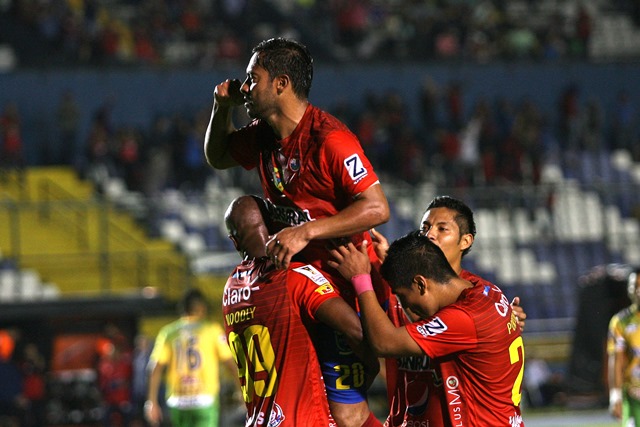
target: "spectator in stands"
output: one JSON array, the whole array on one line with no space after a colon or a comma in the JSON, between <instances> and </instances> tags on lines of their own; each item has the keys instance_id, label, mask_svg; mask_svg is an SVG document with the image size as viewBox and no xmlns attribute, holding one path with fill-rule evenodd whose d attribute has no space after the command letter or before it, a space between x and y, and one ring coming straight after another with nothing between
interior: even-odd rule
<instances>
[{"instance_id":1,"label":"spectator in stands","mask_svg":"<svg viewBox=\"0 0 640 427\"><path fill-rule=\"evenodd\" d=\"M613 113L612 124L612 141L611 148L616 149L633 150L637 150L637 130L638 118L636 117L637 109L632 99L626 90L620 90L617 95ZM639 156L636 160L640 159Z\"/></svg>"},{"instance_id":2,"label":"spectator in stands","mask_svg":"<svg viewBox=\"0 0 640 427\"><path fill-rule=\"evenodd\" d=\"M592 34L592 18L590 12L584 3L580 3L578 9L577 17L575 23L575 38L578 45L577 50L578 55L584 58L587 58L589 53L589 44Z\"/></svg>"},{"instance_id":3,"label":"spectator in stands","mask_svg":"<svg viewBox=\"0 0 640 427\"><path fill-rule=\"evenodd\" d=\"M640 336L640 313L638 306L640 299L640 268L635 268L628 277L627 292L632 304L612 317L609 324L607 344L609 393L610 392L609 409L613 417L622 421L622 427L640 424L640 345L638 340Z\"/></svg>"},{"instance_id":4,"label":"spectator in stands","mask_svg":"<svg viewBox=\"0 0 640 427\"><path fill-rule=\"evenodd\" d=\"M15 171L20 182L24 177L24 172L25 162L23 150L22 131L22 126L21 119L17 104L14 102L8 102L4 107L0 120L0 179L5 180L10 171Z\"/></svg>"},{"instance_id":5,"label":"spectator in stands","mask_svg":"<svg viewBox=\"0 0 640 427\"><path fill-rule=\"evenodd\" d=\"M512 132L514 146L513 148L517 154L511 158L511 162L516 163L515 159L519 160L519 166L514 178L515 183L538 184L540 179L540 174L545 153L542 152L543 145L541 142L541 117L536 105L528 99L524 99L520 105L517 111L514 122Z\"/></svg>"},{"instance_id":6,"label":"spectator in stands","mask_svg":"<svg viewBox=\"0 0 640 427\"><path fill-rule=\"evenodd\" d=\"M97 343L99 355L97 367L98 379L98 386L102 396L103 414L103 427L121 426L128 427L131 421L132 411L131 385L132 375L132 363L130 346L125 336L115 324L107 324L104 335Z\"/></svg>"},{"instance_id":7,"label":"spectator in stands","mask_svg":"<svg viewBox=\"0 0 640 427\"><path fill-rule=\"evenodd\" d=\"M131 385L132 405L132 425L144 424L144 404L147 398L148 382L148 377L147 368L152 347L152 343L148 336L140 334L135 337L132 361L132 381Z\"/></svg>"},{"instance_id":8,"label":"spectator in stands","mask_svg":"<svg viewBox=\"0 0 640 427\"><path fill-rule=\"evenodd\" d=\"M57 107L56 114L56 122L58 126L59 137L58 148L59 151L54 163L65 165L71 165L75 162L75 158L78 134L78 129L80 117L80 111L74 95L71 90L67 90L63 94Z\"/></svg>"},{"instance_id":9,"label":"spectator in stands","mask_svg":"<svg viewBox=\"0 0 640 427\"><path fill-rule=\"evenodd\" d=\"M106 128L98 121L94 121L89 131L84 152L84 163L81 168L82 173L97 182L102 182L105 177L117 175L115 144Z\"/></svg>"},{"instance_id":10,"label":"spectator in stands","mask_svg":"<svg viewBox=\"0 0 640 427\"><path fill-rule=\"evenodd\" d=\"M420 123L425 132L429 133L433 133L435 129L440 126L439 115L439 111L440 89L436 81L430 76L425 76L421 85L420 90L419 106L420 112Z\"/></svg>"},{"instance_id":11,"label":"spectator in stands","mask_svg":"<svg viewBox=\"0 0 640 427\"><path fill-rule=\"evenodd\" d=\"M20 420L24 418L24 412L29 404L24 395L24 384L21 372L15 358L14 350L16 346L16 341L20 338L21 334L19 330L14 328L0 330L0 385L0 425L6 425L10 427L20 427Z\"/></svg>"},{"instance_id":12,"label":"spectator in stands","mask_svg":"<svg viewBox=\"0 0 640 427\"><path fill-rule=\"evenodd\" d=\"M606 146L604 139L604 122L605 120L603 108L601 102L595 98L591 98L587 103L585 110L584 108L583 116L581 120L581 129L580 131L581 147L585 150L597 153L603 150Z\"/></svg>"},{"instance_id":13,"label":"spectator in stands","mask_svg":"<svg viewBox=\"0 0 640 427\"><path fill-rule=\"evenodd\" d=\"M45 358L35 343L29 342L23 347L23 354L20 363L20 369L22 374L24 387L24 396L27 402L27 407L23 427L40 427L46 425L46 396L46 367L47 369Z\"/></svg>"},{"instance_id":14,"label":"spectator in stands","mask_svg":"<svg viewBox=\"0 0 640 427\"><path fill-rule=\"evenodd\" d=\"M559 132L558 134L563 148L567 150L576 150L578 147L578 134L580 114L579 92L577 84L569 84L563 91L558 101Z\"/></svg>"},{"instance_id":15,"label":"spectator in stands","mask_svg":"<svg viewBox=\"0 0 640 427\"><path fill-rule=\"evenodd\" d=\"M171 118L165 115L160 115L154 119L151 129L146 138L145 147L145 171L142 176L143 181L142 186L143 193L148 197L153 197L159 195L169 184L171 180L171 159L173 139L173 126Z\"/></svg>"},{"instance_id":16,"label":"spectator in stands","mask_svg":"<svg viewBox=\"0 0 640 427\"><path fill-rule=\"evenodd\" d=\"M116 156L118 172L118 176L123 177L128 189L134 191L140 191L142 188L142 158L141 137L139 132L131 126L127 126L116 131L116 139L117 151Z\"/></svg>"}]
</instances>

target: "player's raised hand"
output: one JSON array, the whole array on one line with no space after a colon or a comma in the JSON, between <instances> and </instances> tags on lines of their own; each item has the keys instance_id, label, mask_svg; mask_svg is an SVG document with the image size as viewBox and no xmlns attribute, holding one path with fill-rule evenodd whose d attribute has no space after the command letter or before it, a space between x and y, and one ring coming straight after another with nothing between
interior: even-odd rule
<instances>
[{"instance_id":1,"label":"player's raised hand","mask_svg":"<svg viewBox=\"0 0 640 427\"><path fill-rule=\"evenodd\" d=\"M344 245L338 246L330 250L331 258L328 262L328 265L337 270L345 279L349 280L356 275L365 274L369 274L371 271L371 263L367 251L368 242L365 239L358 250L353 243L349 242L346 246Z\"/></svg>"},{"instance_id":2,"label":"player's raised hand","mask_svg":"<svg viewBox=\"0 0 640 427\"><path fill-rule=\"evenodd\" d=\"M389 247L388 241L385 236L373 228L369 232L372 238L373 246L375 252L379 260L382 262L385 260Z\"/></svg>"},{"instance_id":3,"label":"player's raised hand","mask_svg":"<svg viewBox=\"0 0 640 427\"><path fill-rule=\"evenodd\" d=\"M527 316L523 309L520 305L520 298L517 296L514 298L511 303L512 310L514 313L518 321L518 324L523 331L525 324L525 322Z\"/></svg>"},{"instance_id":4,"label":"player's raised hand","mask_svg":"<svg viewBox=\"0 0 640 427\"><path fill-rule=\"evenodd\" d=\"M244 104L244 96L241 91L242 83L237 79L228 79L214 87L214 98L217 103L222 106L236 106Z\"/></svg>"}]
</instances>

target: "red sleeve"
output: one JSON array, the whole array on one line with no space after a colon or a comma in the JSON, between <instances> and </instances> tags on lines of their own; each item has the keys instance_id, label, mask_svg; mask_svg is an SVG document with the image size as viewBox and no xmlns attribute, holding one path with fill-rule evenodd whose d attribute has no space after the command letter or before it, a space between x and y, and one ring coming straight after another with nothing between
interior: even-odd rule
<instances>
[{"instance_id":1,"label":"red sleeve","mask_svg":"<svg viewBox=\"0 0 640 427\"><path fill-rule=\"evenodd\" d=\"M300 313L309 317L311 320L316 321L315 314L318 309L323 303L332 298L338 298L339 296L332 284L329 281L321 272L311 265L298 265L290 268L287 274L287 286L294 306L300 307Z\"/></svg>"},{"instance_id":2,"label":"red sleeve","mask_svg":"<svg viewBox=\"0 0 640 427\"><path fill-rule=\"evenodd\" d=\"M334 131L327 136L323 144L321 156L324 160L324 165L335 182L339 182L344 190L353 197L361 193L377 182L378 178L374 171L372 166L355 135L348 131Z\"/></svg>"},{"instance_id":3,"label":"red sleeve","mask_svg":"<svg viewBox=\"0 0 640 427\"><path fill-rule=\"evenodd\" d=\"M476 347L478 341L475 323L467 312L459 308L449 306L439 311L437 315L428 319L409 324L406 327L410 335L428 356L435 358L471 349Z\"/></svg>"},{"instance_id":4,"label":"red sleeve","mask_svg":"<svg viewBox=\"0 0 640 427\"><path fill-rule=\"evenodd\" d=\"M258 164L259 160L259 154L261 149L260 142L264 124L257 120L254 120L246 126L236 131L229 135L229 151L233 159L237 162L244 168L248 170L255 168Z\"/></svg>"}]
</instances>

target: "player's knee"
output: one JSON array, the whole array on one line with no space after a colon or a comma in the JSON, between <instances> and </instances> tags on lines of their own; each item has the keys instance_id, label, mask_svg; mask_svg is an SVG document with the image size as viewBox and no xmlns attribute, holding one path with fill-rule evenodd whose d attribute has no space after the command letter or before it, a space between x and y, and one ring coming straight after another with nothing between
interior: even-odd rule
<instances>
[{"instance_id":1,"label":"player's knee","mask_svg":"<svg viewBox=\"0 0 640 427\"><path fill-rule=\"evenodd\" d=\"M360 427L364 425L370 417L370 411L367 402L363 401L358 403L342 403L330 401L330 405L331 413L336 423L340 427Z\"/></svg>"}]
</instances>

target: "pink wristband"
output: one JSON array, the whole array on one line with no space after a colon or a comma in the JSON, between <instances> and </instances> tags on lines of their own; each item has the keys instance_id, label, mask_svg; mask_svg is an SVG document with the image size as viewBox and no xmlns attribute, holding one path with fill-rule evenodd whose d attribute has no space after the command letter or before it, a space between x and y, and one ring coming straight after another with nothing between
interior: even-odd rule
<instances>
[{"instance_id":1,"label":"pink wristband","mask_svg":"<svg viewBox=\"0 0 640 427\"><path fill-rule=\"evenodd\" d=\"M359 295L367 291L373 291L373 288L371 280L371 276L368 274L359 274L351 278L351 282L355 290L357 295Z\"/></svg>"}]
</instances>

